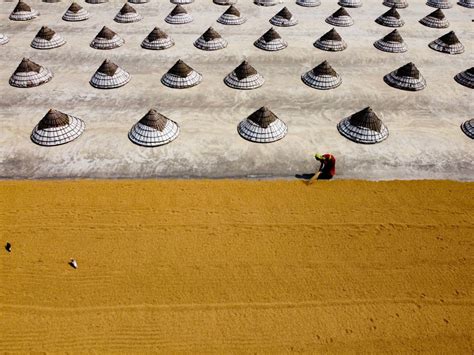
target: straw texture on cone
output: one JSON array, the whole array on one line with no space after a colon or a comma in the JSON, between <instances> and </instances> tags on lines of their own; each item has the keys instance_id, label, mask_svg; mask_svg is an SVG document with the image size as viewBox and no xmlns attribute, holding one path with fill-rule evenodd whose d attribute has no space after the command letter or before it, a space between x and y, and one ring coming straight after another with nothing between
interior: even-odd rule
<instances>
[{"instance_id":1,"label":"straw texture on cone","mask_svg":"<svg viewBox=\"0 0 474 355\"><path fill-rule=\"evenodd\" d=\"M321 5L321 1L319 0L296 0L296 4L305 7L316 7Z\"/></svg>"},{"instance_id":2,"label":"straw texture on cone","mask_svg":"<svg viewBox=\"0 0 474 355\"><path fill-rule=\"evenodd\" d=\"M9 80L10 85L21 88L27 88L39 86L48 82L53 78L53 73L47 68L43 67L39 65L27 58L23 58L23 59L15 71L12 75Z\"/></svg>"},{"instance_id":3,"label":"straw texture on cone","mask_svg":"<svg viewBox=\"0 0 474 355\"><path fill-rule=\"evenodd\" d=\"M327 51L342 51L346 49L348 44L344 41L335 29L333 28L328 32L315 41L313 45L317 48Z\"/></svg>"},{"instance_id":4,"label":"straw texture on cone","mask_svg":"<svg viewBox=\"0 0 474 355\"><path fill-rule=\"evenodd\" d=\"M449 22L441 9L437 9L419 21L419 22L425 26L432 28L445 28L449 27Z\"/></svg>"},{"instance_id":5,"label":"straw texture on cone","mask_svg":"<svg viewBox=\"0 0 474 355\"><path fill-rule=\"evenodd\" d=\"M264 84L264 78L246 61L244 61L230 73L225 77L224 82L229 87L237 89L246 90L256 89Z\"/></svg>"},{"instance_id":6,"label":"straw texture on cone","mask_svg":"<svg viewBox=\"0 0 474 355\"><path fill-rule=\"evenodd\" d=\"M281 10L274 16L269 20L271 24L281 27L288 27L296 25L298 21L286 7L285 7Z\"/></svg>"},{"instance_id":7,"label":"straw texture on cone","mask_svg":"<svg viewBox=\"0 0 474 355\"><path fill-rule=\"evenodd\" d=\"M414 63L411 62L384 76L384 80L388 85L398 89L409 91L418 91L424 89L426 86L426 82L424 78L417 68Z\"/></svg>"},{"instance_id":8,"label":"straw texture on cone","mask_svg":"<svg viewBox=\"0 0 474 355\"><path fill-rule=\"evenodd\" d=\"M429 47L434 50L440 52L454 55L458 54L462 54L465 50L463 44L459 40L453 30L437 39L429 44Z\"/></svg>"},{"instance_id":9,"label":"straw texture on cone","mask_svg":"<svg viewBox=\"0 0 474 355\"><path fill-rule=\"evenodd\" d=\"M31 43L31 47L33 48L42 50L51 49L63 46L66 42L63 37L48 27L43 26L39 31Z\"/></svg>"},{"instance_id":10,"label":"straw texture on cone","mask_svg":"<svg viewBox=\"0 0 474 355\"><path fill-rule=\"evenodd\" d=\"M384 0L383 3L383 5L390 7L401 8L406 8L410 5L409 4L407 0Z\"/></svg>"},{"instance_id":11,"label":"straw texture on cone","mask_svg":"<svg viewBox=\"0 0 474 355\"><path fill-rule=\"evenodd\" d=\"M307 85L315 89L323 90L327 90L334 89L341 85L342 81L341 77L337 73L330 65L326 60L320 64L309 71L305 73L301 76L302 81Z\"/></svg>"},{"instance_id":12,"label":"straw texture on cone","mask_svg":"<svg viewBox=\"0 0 474 355\"><path fill-rule=\"evenodd\" d=\"M162 76L161 81L165 86L172 88L179 89L183 89L192 87L198 85L202 80L202 75L190 67L185 63L181 60L178 60L168 72Z\"/></svg>"},{"instance_id":13,"label":"straw texture on cone","mask_svg":"<svg viewBox=\"0 0 474 355\"><path fill-rule=\"evenodd\" d=\"M373 144L378 143L386 139L389 134L388 130L381 120L377 116L370 107L366 107L366 108L340 121L337 126L338 131L346 138L354 142L364 144Z\"/></svg>"},{"instance_id":14,"label":"straw texture on cone","mask_svg":"<svg viewBox=\"0 0 474 355\"><path fill-rule=\"evenodd\" d=\"M0 34L0 45L4 45L8 43L9 41L9 39L5 34L1 33Z\"/></svg>"},{"instance_id":15,"label":"straw texture on cone","mask_svg":"<svg viewBox=\"0 0 474 355\"><path fill-rule=\"evenodd\" d=\"M171 47L175 44L173 40L163 31L156 26L141 43L142 48L153 50L161 50L166 49Z\"/></svg>"},{"instance_id":16,"label":"straw texture on cone","mask_svg":"<svg viewBox=\"0 0 474 355\"><path fill-rule=\"evenodd\" d=\"M362 0L339 0L337 4L343 7L353 8L357 8L362 6Z\"/></svg>"},{"instance_id":17,"label":"straw texture on cone","mask_svg":"<svg viewBox=\"0 0 474 355\"><path fill-rule=\"evenodd\" d=\"M213 0L213 3L219 5L232 5L237 3L237 0Z\"/></svg>"},{"instance_id":18,"label":"straw texture on cone","mask_svg":"<svg viewBox=\"0 0 474 355\"><path fill-rule=\"evenodd\" d=\"M281 0L254 0L254 4L260 6L273 6L281 3L283 1Z\"/></svg>"},{"instance_id":19,"label":"straw texture on cone","mask_svg":"<svg viewBox=\"0 0 474 355\"><path fill-rule=\"evenodd\" d=\"M176 4L185 5L190 4L194 2L194 0L170 0L171 3Z\"/></svg>"},{"instance_id":20,"label":"straw texture on cone","mask_svg":"<svg viewBox=\"0 0 474 355\"><path fill-rule=\"evenodd\" d=\"M246 22L247 19L241 15L240 11L235 7L232 4L216 21L224 25L240 25Z\"/></svg>"},{"instance_id":21,"label":"straw texture on cone","mask_svg":"<svg viewBox=\"0 0 474 355\"><path fill-rule=\"evenodd\" d=\"M209 51L213 51L225 48L228 44L226 40L222 38L220 34L211 27L210 27L194 42L194 46L202 50Z\"/></svg>"},{"instance_id":22,"label":"straw texture on cone","mask_svg":"<svg viewBox=\"0 0 474 355\"><path fill-rule=\"evenodd\" d=\"M126 42L119 35L112 30L105 26L101 30L92 41L89 45L93 48L103 50L108 50L116 48L121 46Z\"/></svg>"},{"instance_id":23,"label":"straw texture on cone","mask_svg":"<svg viewBox=\"0 0 474 355\"><path fill-rule=\"evenodd\" d=\"M256 41L255 40L254 45L258 48L268 51L276 51L285 49L289 44L284 40L281 37L273 28L270 29Z\"/></svg>"},{"instance_id":24,"label":"straw texture on cone","mask_svg":"<svg viewBox=\"0 0 474 355\"><path fill-rule=\"evenodd\" d=\"M474 67L472 67L468 69L459 73L454 77L455 81L464 86L470 88L474 88Z\"/></svg>"},{"instance_id":25,"label":"straw texture on cone","mask_svg":"<svg viewBox=\"0 0 474 355\"><path fill-rule=\"evenodd\" d=\"M277 141L285 137L287 133L288 129L285 123L266 107L262 107L249 116L244 120L240 122L237 129L240 136L249 141L256 143L269 143Z\"/></svg>"},{"instance_id":26,"label":"straw texture on cone","mask_svg":"<svg viewBox=\"0 0 474 355\"><path fill-rule=\"evenodd\" d=\"M90 15L88 11L84 9L78 4L75 2L73 2L66 11L62 17L63 21L75 22L84 21L88 19L89 19Z\"/></svg>"},{"instance_id":27,"label":"straw texture on cone","mask_svg":"<svg viewBox=\"0 0 474 355\"><path fill-rule=\"evenodd\" d=\"M392 8L376 19L375 22L381 25L388 27L402 27L405 23L398 12L395 7L392 7Z\"/></svg>"},{"instance_id":28,"label":"straw texture on cone","mask_svg":"<svg viewBox=\"0 0 474 355\"><path fill-rule=\"evenodd\" d=\"M458 5L468 8L474 8L474 0L459 0L457 3Z\"/></svg>"},{"instance_id":29,"label":"straw texture on cone","mask_svg":"<svg viewBox=\"0 0 474 355\"><path fill-rule=\"evenodd\" d=\"M184 24L192 22L193 20L192 16L188 14L186 10L180 5L178 4L168 15L165 19L165 23L166 22L170 24Z\"/></svg>"},{"instance_id":30,"label":"straw texture on cone","mask_svg":"<svg viewBox=\"0 0 474 355\"><path fill-rule=\"evenodd\" d=\"M352 18L344 7L341 7L340 9L335 12L330 16L326 18L325 22L334 26L343 27L347 27L351 26L355 23L354 22Z\"/></svg>"},{"instance_id":31,"label":"straw texture on cone","mask_svg":"<svg viewBox=\"0 0 474 355\"><path fill-rule=\"evenodd\" d=\"M106 59L101 65L96 72L91 78L90 83L93 87L100 89L110 89L117 88L123 86L129 82L131 78L130 74L112 62Z\"/></svg>"},{"instance_id":32,"label":"straw texture on cone","mask_svg":"<svg viewBox=\"0 0 474 355\"><path fill-rule=\"evenodd\" d=\"M65 114L52 108L35 127L32 132L31 136L31 140L35 143L42 146L55 146L68 143L76 139L84 132L85 126L84 122L80 119L70 115Z\"/></svg>"},{"instance_id":33,"label":"straw texture on cone","mask_svg":"<svg viewBox=\"0 0 474 355\"><path fill-rule=\"evenodd\" d=\"M115 22L122 23L130 23L137 22L143 19L143 17L139 14L137 12L132 6L127 3L125 3L121 9L116 15L114 19Z\"/></svg>"},{"instance_id":34,"label":"straw texture on cone","mask_svg":"<svg viewBox=\"0 0 474 355\"><path fill-rule=\"evenodd\" d=\"M179 128L178 124L155 110L151 109L146 115L131 128L128 135L129 139L135 144L146 147L154 147L168 144L177 138L179 134Z\"/></svg>"},{"instance_id":35,"label":"straw texture on cone","mask_svg":"<svg viewBox=\"0 0 474 355\"><path fill-rule=\"evenodd\" d=\"M451 2L448 0L428 0L426 3L426 5L439 9L448 9L452 7L453 6Z\"/></svg>"},{"instance_id":36,"label":"straw texture on cone","mask_svg":"<svg viewBox=\"0 0 474 355\"><path fill-rule=\"evenodd\" d=\"M391 32L382 38L375 42L374 41L374 46L379 50L391 53L402 53L408 50L407 46L399 32L396 29Z\"/></svg>"},{"instance_id":37,"label":"straw texture on cone","mask_svg":"<svg viewBox=\"0 0 474 355\"><path fill-rule=\"evenodd\" d=\"M466 134L469 138L474 139L474 119L470 119L472 120L465 121L461 126L462 131Z\"/></svg>"},{"instance_id":38,"label":"straw texture on cone","mask_svg":"<svg viewBox=\"0 0 474 355\"><path fill-rule=\"evenodd\" d=\"M40 15L38 11L32 8L26 3L21 0L19 0L16 6L12 12L9 17L10 20L17 21L27 21L35 18L39 16Z\"/></svg>"}]
</instances>

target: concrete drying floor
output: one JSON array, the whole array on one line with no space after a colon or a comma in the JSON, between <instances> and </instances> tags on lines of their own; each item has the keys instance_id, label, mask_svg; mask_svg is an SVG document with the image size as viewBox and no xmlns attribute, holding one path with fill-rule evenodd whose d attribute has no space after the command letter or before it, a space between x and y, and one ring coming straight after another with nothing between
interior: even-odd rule
<instances>
[{"instance_id":1,"label":"concrete drying floor","mask_svg":"<svg viewBox=\"0 0 474 355\"><path fill-rule=\"evenodd\" d=\"M252 43L271 26L268 21L282 6L262 8L242 0L236 5L249 19L243 26L222 26L215 21L226 8L201 0L185 7L195 19L188 25L168 25L163 20L174 6L168 2L153 0L145 5L132 5L145 17L140 23L117 24L112 19L124 3L115 1L99 5L79 3L92 14L88 21L76 23L63 22L60 18L70 4L65 2L50 4L30 0L30 5L42 13L38 19L23 23L7 20L16 3L0 2L0 31L10 37L10 43L0 47L0 178L129 177L228 177L267 176L284 177L312 170L315 165L311 155L315 152L332 152L338 159L338 177L363 179L430 178L473 179L474 174L474 156L473 141L464 135L458 126L473 116L473 91L452 80L455 74L472 66L472 10L457 5L444 11L451 25L448 29L437 30L422 26L418 20L434 10L422 1L411 1L409 7L399 11L406 24L399 30L410 48L406 54L383 53L373 47L373 42L393 30L376 24L374 19L389 9L376 0L365 0L362 9L347 9L355 21L355 26L336 29L350 46L344 52L330 53L313 48L312 43L331 28L323 19L338 9L336 1L326 1L318 8L303 8L288 0L285 4L299 20L299 24L291 28L275 28L290 45L285 50L271 53L255 48ZM76 141L63 147L43 148L35 145L28 139L32 129L51 107L81 118L86 122L86 132ZM130 127L153 107L181 125L181 136L169 146L151 149L135 146L126 138ZM343 138L336 129L338 121L370 104L389 129L391 135L385 142L371 146L358 145ZM274 144L260 145L250 143L240 138L236 131L237 123L264 104L288 124L289 132L286 138ZM53 70L55 78L39 88L21 89L10 87L7 80L24 56ZM427 81L427 88L420 92L405 92L388 87L382 80L384 75L413 60ZM124 87L108 91L95 89L87 82L106 57L132 74L132 81ZM244 57L267 79L264 87L248 92L233 90L224 85L223 78L239 64ZM180 58L204 75L200 86L185 90L171 90L160 83L160 77ZM326 59L343 78L342 87L326 92L311 89L301 82L300 75ZM57 49L40 51L30 47L30 42L43 24L63 35L67 45ZM428 43L444 34L453 29L466 48L465 53L456 56L439 53L428 48ZM98 51L88 45L104 24L126 39L123 47L109 51ZM230 43L226 49L214 52L205 52L195 48L192 43L211 25ZM177 44L166 51L151 51L140 48L141 41L156 26L163 28Z\"/></svg>"}]
</instances>

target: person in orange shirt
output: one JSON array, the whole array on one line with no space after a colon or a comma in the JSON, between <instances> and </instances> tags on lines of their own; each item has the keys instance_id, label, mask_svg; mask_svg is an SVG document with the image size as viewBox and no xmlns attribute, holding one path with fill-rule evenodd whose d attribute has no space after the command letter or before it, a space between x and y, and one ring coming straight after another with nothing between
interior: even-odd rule
<instances>
[{"instance_id":1,"label":"person in orange shirt","mask_svg":"<svg viewBox=\"0 0 474 355\"><path fill-rule=\"evenodd\" d=\"M327 153L322 155L320 154L315 154L315 159L320 162L320 166L318 171L315 174L308 182L310 184L315 180L319 179L323 179L328 180L333 178L336 172L335 167L336 162L336 158L331 154Z\"/></svg>"}]
</instances>

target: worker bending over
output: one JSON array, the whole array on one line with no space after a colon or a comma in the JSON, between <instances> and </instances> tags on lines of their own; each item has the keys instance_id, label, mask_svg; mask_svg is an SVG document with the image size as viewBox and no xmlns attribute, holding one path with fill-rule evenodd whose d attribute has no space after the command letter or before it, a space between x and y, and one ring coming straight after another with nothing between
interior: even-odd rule
<instances>
[{"instance_id":1,"label":"worker bending over","mask_svg":"<svg viewBox=\"0 0 474 355\"><path fill-rule=\"evenodd\" d=\"M331 154L328 153L323 155L319 154L315 154L315 159L320 162L320 166L318 171L315 174L308 182L310 185L314 180L321 179L332 179L335 174L335 167L336 161L335 157Z\"/></svg>"}]
</instances>

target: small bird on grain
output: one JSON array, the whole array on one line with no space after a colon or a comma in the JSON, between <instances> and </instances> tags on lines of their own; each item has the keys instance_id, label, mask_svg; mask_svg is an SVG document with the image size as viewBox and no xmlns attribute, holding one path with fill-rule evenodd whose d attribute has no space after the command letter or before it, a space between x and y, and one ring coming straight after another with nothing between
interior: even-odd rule
<instances>
[{"instance_id":1,"label":"small bird on grain","mask_svg":"<svg viewBox=\"0 0 474 355\"><path fill-rule=\"evenodd\" d=\"M71 258L69 264L69 265L75 269L79 268L78 267L76 260Z\"/></svg>"},{"instance_id":2,"label":"small bird on grain","mask_svg":"<svg viewBox=\"0 0 474 355\"><path fill-rule=\"evenodd\" d=\"M5 248L7 252L11 252L11 245L8 241L5 246Z\"/></svg>"}]
</instances>

